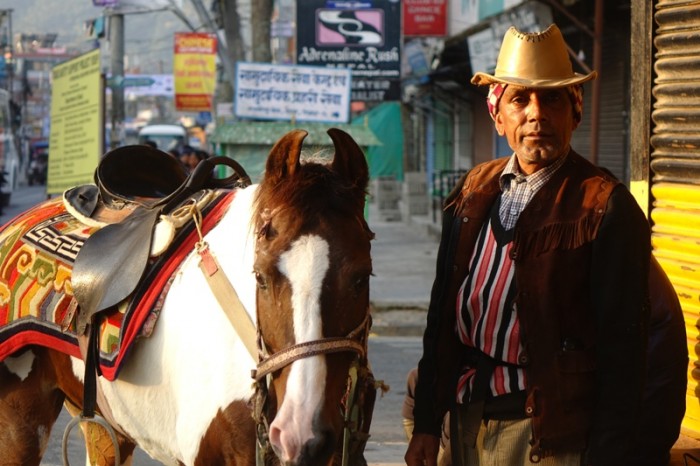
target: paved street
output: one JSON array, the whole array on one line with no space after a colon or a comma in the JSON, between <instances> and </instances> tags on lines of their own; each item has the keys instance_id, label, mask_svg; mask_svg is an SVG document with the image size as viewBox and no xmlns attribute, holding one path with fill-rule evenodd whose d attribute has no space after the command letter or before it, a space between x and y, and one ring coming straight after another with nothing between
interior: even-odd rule
<instances>
[{"instance_id":1,"label":"paved street","mask_svg":"<svg viewBox=\"0 0 700 466\"><path fill-rule=\"evenodd\" d=\"M407 446L403 430L400 410L405 394L405 380L407 372L416 364L420 355L420 337L430 290L437 244L423 223L384 222L371 207L369 223L376 236L372 244L374 274L371 285L371 298L373 305L373 329L370 341L370 360L376 377L391 388L387 393L377 398L366 456L370 466L397 466L403 464L403 455ZM44 187L22 187L14 193L11 204L0 217L2 223L46 198ZM65 426L70 419L64 411L54 428L42 466L62 466L60 445ZM84 464L84 448L79 432L75 429L69 440L70 464ZM154 466L159 465L142 451L138 450L134 459L134 466Z\"/></svg>"},{"instance_id":2,"label":"paved street","mask_svg":"<svg viewBox=\"0 0 700 466\"><path fill-rule=\"evenodd\" d=\"M386 394L377 398L371 429L371 437L364 453L370 466L398 466L404 464L402 459L407 445L403 430L400 410L405 394L405 375L415 363L420 355L420 341L418 337L386 337L375 335L370 338L370 359L376 378L391 387ZM61 440L65 426L70 419L64 410L54 428L42 466L62 466L61 455ZM71 465L84 465L84 447L77 429L74 429L69 445ZM134 466L155 466L161 464L148 457L143 451L137 450L133 461Z\"/></svg>"},{"instance_id":3,"label":"paved street","mask_svg":"<svg viewBox=\"0 0 700 466\"><path fill-rule=\"evenodd\" d=\"M405 395L405 375L416 364L420 354L420 337L425 317L425 308L428 302L437 246L434 235L428 233L428 218L415 218L408 222L388 222L380 220L372 205L369 220L370 226L376 235L372 248L374 273L371 284L371 298L373 305L373 330L370 342L370 358L376 377L390 386L390 392L377 399L371 430L371 437L366 449L366 457L371 466L402 466L406 443L401 423L401 404ZM4 223L16 214L46 197L42 187L30 187L19 190L0 219ZM682 434L673 450L671 466L682 466L700 464L691 457L700 458L700 442ZM60 441L68 417L64 413L55 428L42 466L61 466ZM70 440L71 464L83 464L82 441L76 434ZM158 464L141 451L137 451L133 466L154 466Z\"/></svg>"}]
</instances>

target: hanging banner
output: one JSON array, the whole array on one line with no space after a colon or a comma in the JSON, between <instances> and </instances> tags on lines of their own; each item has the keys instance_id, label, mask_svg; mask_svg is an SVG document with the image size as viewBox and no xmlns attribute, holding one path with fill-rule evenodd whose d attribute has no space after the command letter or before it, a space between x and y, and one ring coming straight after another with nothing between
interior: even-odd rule
<instances>
[{"instance_id":1,"label":"hanging banner","mask_svg":"<svg viewBox=\"0 0 700 466\"><path fill-rule=\"evenodd\" d=\"M300 65L310 65L350 69L352 73L351 101L378 102L389 100L399 100L401 96L400 87L401 61L400 57L401 39L401 6L399 0L370 0L356 1L306 0L297 2L297 41L296 62Z\"/></svg>"},{"instance_id":2,"label":"hanging banner","mask_svg":"<svg viewBox=\"0 0 700 466\"><path fill-rule=\"evenodd\" d=\"M175 95L175 108L179 111L211 111L216 82L216 64L217 40L215 34L207 33L175 33L173 68Z\"/></svg>"},{"instance_id":3,"label":"hanging banner","mask_svg":"<svg viewBox=\"0 0 700 466\"><path fill-rule=\"evenodd\" d=\"M447 0L403 0L404 28L404 36L410 36L433 37L441 37L447 35Z\"/></svg>"}]
</instances>

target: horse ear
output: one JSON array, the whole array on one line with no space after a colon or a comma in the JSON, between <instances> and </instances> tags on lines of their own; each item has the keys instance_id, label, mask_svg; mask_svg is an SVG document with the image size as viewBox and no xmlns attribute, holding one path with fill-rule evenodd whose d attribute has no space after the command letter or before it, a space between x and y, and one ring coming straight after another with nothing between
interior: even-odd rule
<instances>
[{"instance_id":1,"label":"horse ear","mask_svg":"<svg viewBox=\"0 0 700 466\"><path fill-rule=\"evenodd\" d=\"M271 150L266 165L265 177L277 180L289 175L293 175L300 166L300 158L303 141L308 134L307 131L297 129L289 132L277 141Z\"/></svg>"},{"instance_id":2,"label":"horse ear","mask_svg":"<svg viewBox=\"0 0 700 466\"><path fill-rule=\"evenodd\" d=\"M333 141L335 150L335 156L332 165L333 170L352 182L356 186L364 190L366 189L369 181L369 169L363 152L352 137L348 133L336 128L330 128L327 132Z\"/></svg>"}]
</instances>

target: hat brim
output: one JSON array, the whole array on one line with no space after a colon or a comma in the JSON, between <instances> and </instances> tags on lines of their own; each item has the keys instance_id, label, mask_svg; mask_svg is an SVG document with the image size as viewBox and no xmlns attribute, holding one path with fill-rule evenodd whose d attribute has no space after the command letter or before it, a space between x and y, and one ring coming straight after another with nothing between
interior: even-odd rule
<instances>
[{"instance_id":1,"label":"hat brim","mask_svg":"<svg viewBox=\"0 0 700 466\"><path fill-rule=\"evenodd\" d=\"M553 88L566 87L584 83L597 77L597 72L593 71L586 75L575 73L573 77L562 79L527 79L515 77L506 77L500 76L498 77L481 72L477 72L471 79L471 83L475 85L488 85L496 83L500 83L514 85L529 88Z\"/></svg>"}]
</instances>

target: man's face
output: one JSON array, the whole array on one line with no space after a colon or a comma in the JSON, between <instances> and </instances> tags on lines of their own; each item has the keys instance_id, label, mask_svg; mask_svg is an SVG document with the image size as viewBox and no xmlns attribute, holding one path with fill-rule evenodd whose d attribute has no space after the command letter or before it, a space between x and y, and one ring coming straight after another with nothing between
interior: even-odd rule
<instances>
[{"instance_id":1,"label":"man's face","mask_svg":"<svg viewBox=\"0 0 700 466\"><path fill-rule=\"evenodd\" d=\"M568 152L572 133L576 125L573 115L572 103L566 88L544 89L532 89L508 85L500 99L498 112L495 119L496 128L500 136L505 136L516 155L521 169L525 174L530 174L549 165Z\"/></svg>"}]
</instances>

